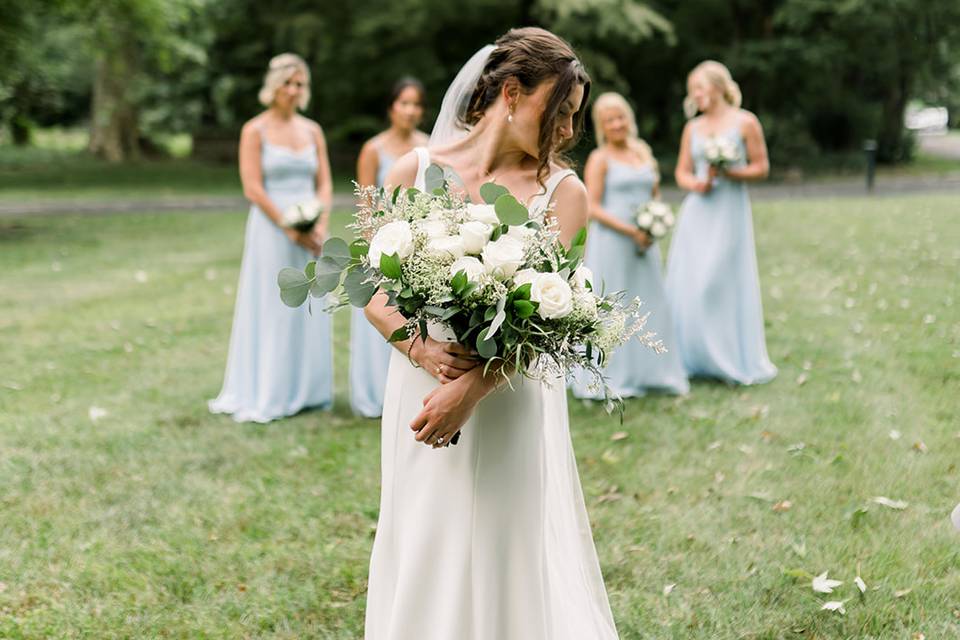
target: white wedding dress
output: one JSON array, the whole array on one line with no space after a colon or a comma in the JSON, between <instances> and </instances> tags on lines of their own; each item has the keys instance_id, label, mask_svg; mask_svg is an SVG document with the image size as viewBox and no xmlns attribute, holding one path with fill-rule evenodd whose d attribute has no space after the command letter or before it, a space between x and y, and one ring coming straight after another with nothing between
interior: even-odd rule
<instances>
[{"instance_id":1,"label":"white wedding dress","mask_svg":"<svg viewBox=\"0 0 960 640\"><path fill-rule=\"evenodd\" d=\"M617 636L593 541L570 438L565 387L561 379L549 385L518 377L483 400L463 429L458 445L436 450L415 440L409 424L422 408L422 399L439 384L431 375L412 365L404 354L394 348L388 372L382 422L382 489L379 522L371 557L365 631L366 640L608 640ZM546 206L559 182L574 172L557 170L547 181L545 193L531 201L531 208ZM416 185L421 190L430 155L420 147Z\"/></svg>"}]
</instances>

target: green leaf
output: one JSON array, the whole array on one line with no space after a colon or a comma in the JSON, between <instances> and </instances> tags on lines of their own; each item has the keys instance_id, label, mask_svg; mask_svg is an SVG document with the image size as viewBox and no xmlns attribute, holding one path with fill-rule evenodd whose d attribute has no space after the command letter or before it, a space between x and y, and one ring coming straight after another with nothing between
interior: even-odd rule
<instances>
[{"instance_id":1,"label":"green leaf","mask_svg":"<svg viewBox=\"0 0 960 640\"><path fill-rule=\"evenodd\" d=\"M454 293L459 296L463 291L466 286L468 281L467 276L464 270L459 270L454 276L451 281L451 287Z\"/></svg>"},{"instance_id":2,"label":"green leaf","mask_svg":"<svg viewBox=\"0 0 960 640\"><path fill-rule=\"evenodd\" d=\"M579 230L577 234L574 238L571 244L571 248L581 246L585 246L586 242L587 234L587 229L588 228L584 227Z\"/></svg>"},{"instance_id":3,"label":"green leaf","mask_svg":"<svg viewBox=\"0 0 960 640\"><path fill-rule=\"evenodd\" d=\"M411 187L407 189L406 193L409 201L412 202L414 201L419 191L418 189Z\"/></svg>"},{"instance_id":4,"label":"green leaf","mask_svg":"<svg viewBox=\"0 0 960 640\"><path fill-rule=\"evenodd\" d=\"M346 266L350 261L352 256L350 248L344 240L336 237L331 237L323 244L321 256L332 259L342 267Z\"/></svg>"},{"instance_id":5,"label":"green leaf","mask_svg":"<svg viewBox=\"0 0 960 640\"><path fill-rule=\"evenodd\" d=\"M533 315L535 308L534 304L527 300L516 299L513 303L514 308L517 316L521 318L527 318Z\"/></svg>"},{"instance_id":6,"label":"green leaf","mask_svg":"<svg viewBox=\"0 0 960 640\"><path fill-rule=\"evenodd\" d=\"M370 282L366 282L369 278L371 274L362 269L357 268L349 271L344 280L344 290L347 295L351 305L362 308L366 306L376 292L376 287Z\"/></svg>"},{"instance_id":7,"label":"green leaf","mask_svg":"<svg viewBox=\"0 0 960 640\"><path fill-rule=\"evenodd\" d=\"M442 317L446 310L442 307L437 306L433 305L424 305L424 311L430 314L438 317Z\"/></svg>"},{"instance_id":8,"label":"green leaf","mask_svg":"<svg viewBox=\"0 0 960 640\"><path fill-rule=\"evenodd\" d=\"M528 210L510 194L505 194L498 197L494 204L496 213L501 223L509 225L521 225L528 221L529 217Z\"/></svg>"},{"instance_id":9,"label":"green leaf","mask_svg":"<svg viewBox=\"0 0 960 640\"><path fill-rule=\"evenodd\" d=\"M462 311L461 307L454 306L447 308L443 314L440 319L446 321L453 317Z\"/></svg>"},{"instance_id":10,"label":"green leaf","mask_svg":"<svg viewBox=\"0 0 960 640\"><path fill-rule=\"evenodd\" d=\"M496 307L487 307L484 312L484 321L491 321L494 317L496 315L497 311Z\"/></svg>"},{"instance_id":11,"label":"green leaf","mask_svg":"<svg viewBox=\"0 0 960 640\"><path fill-rule=\"evenodd\" d=\"M395 205L398 199L400 193L402 189L402 185L398 185L394 190L392 195L391 202L394 206Z\"/></svg>"},{"instance_id":12,"label":"green leaf","mask_svg":"<svg viewBox=\"0 0 960 640\"><path fill-rule=\"evenodd\" d=\"M482 185L479 190L481 198L488 204L494 204L500 196L509 194L509 190L500 185L490 182Z\"/></svg>"},{"instance_id":13,"label":"green leaf","mask_svg":"<svg viewBox=\"0 0 960 640\"><path fill-rule=\"evenodd\" d=\"M443 190L445 186L445 182L443 169L438 165L431 163L427 168L424 175L424 183L426 192L433 193L438 189Z\"/></svg>"},{"instance_id":14,"label":"green leaf","mask_svg":"<svg viewBox=\"0 0 960 640\"><path fill-rule=\"evenodd\" d=\"M315 279L310 289L310 293L315 297L321 297L337 288L339 284L344 267L330 257L323 256L316 262L315 273Z\"/></svg>"},{"instance_id":15,"label":"green leaf","mask_svg":"<svg viewBox=\"0 0 960 640\"><path fill-rule=\"evenodd\" d=\"M353 259L358 260L367 255L369 250L369 243L363 239L357 239L352 242L349 247L350 249L350 254Z\"/></svg>"},{"instance_id":16,"label":"green leaf","mask_svg":"<svg viewBox=\"0 0 960 640\"><path fill-rule=\"evenodd\" d=\"M389 338L389 342L395 342L405 340L409 338L409 333L406 326L402 326L393 332Z\"/></svg>"},{"instance_id":17,"label":"green leaf","mask_svg":"<svg viewBox=\"0 0 960 640\"><path fill-rule=\"evenodd\" d=\"M476 342L477 351L481 357L488 360L496 356L497 352L497 345L495 339L488 339L485 337L486 329L483 332L479 333Z\"/></svg>"},{"instance_id":18,"label":"green leaf","mask_svg":"<svg viewBox=\"0 0 960 640\"><path fill-rule=\"evenodd\" d=\"M307 298L310 290L311 280L306 276L304 272L294 268L287 267L280 271L277 278L281 300L287 305L295 308L301 306Z\"/></svg>"},{"instance_id":19,"label":"green leaf","mask_svg":"<svg viewBox=\"0 0 960 640\"><path fill-rule=\"evenodd\" d=\"M522 285L515 290L513 294L514 300L528 300L530 299L532 284L528 282Z\"/></svg>"},{"instance_id":20,"label":"green leaf","mask_svg":"<svg viewBox=\"0 0 960 640\"><path fill-rule=\"evenodd\" d=\"M399 258L396 254L387 255L382 253L379 266L381 272L385 277L396 280L400 279L402 275Z\"/></svg>"},{"instance_id":21,"label":"green leaf","mask_svg":"<svg viewBox=\"0 0 960 640\"><path fill-rule=\"evenodd\" d=\"M486 332L486 338L493 338L506 318L506 314L504 310L498 310Z\"/></svg>"}]
</instances>

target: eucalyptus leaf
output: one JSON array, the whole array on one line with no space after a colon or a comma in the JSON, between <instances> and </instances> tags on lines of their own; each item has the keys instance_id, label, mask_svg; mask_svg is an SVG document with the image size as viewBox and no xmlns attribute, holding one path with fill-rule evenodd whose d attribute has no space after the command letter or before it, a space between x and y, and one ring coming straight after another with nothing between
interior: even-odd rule
<instances>
[{"instance_id":1,"label":"eucalyptus leaf","mask_svg":"<svg viewBox=\"0 0 960 640\"><path fill-rule=\"evenodd\" d=\"M311 295L319 298L336 289L340 282L341 276L344 269L337 261L332 258L323 255L316 263L315 272L315 279L310 289Z\"/></svg>"},{"instance_id":2,"label":"eucalyptus leaf","mask_svg":"<svg viewBox=\"0 0 960 640\"><path fill-rule=\"evenodd\" d=\"M402 326L393 332L389 338L389 342L395 342L405 340L409 338L409 333L406 326Z\"/></svg>"},{"instance_id":3,"label":"eucalyptus leaf","mask_svg":"<svg viewBox=\"0 0 960 640\"><path fill-rule=\"evenodd\" d=\"M495 340L486 338L485 335L488 331L485 330L479 334L476 341L476 346L478 354L483 358L488 360L496 356L497 352L497 345Z\"/></svg>"},{"instance_id":4,"label":"eucalyptus leaf","mask_svg":"<svg viewBox=\"0 0 960 640\"><path fill-rule=\"evenodd\" d=\"M323 245L321 255L324 257L330 258L338 263L342 267L347 265L350 261L352 256L350 248L344 240L336 237L331 237Z\"/></svg>"},{"instance_id":5,"label":"eucalyptus leaf","mask_svg":"<svg viewBox=\"0 0 960 640\"><path fill-rule=\"evenodd\" d=\"M506 314L504 310L500 309L497 312L485 333L487 338L493 338L506 318Z\"/></svg>"},{"instance_id":6,"label":"eucalyptus leaf","mask_svg":"<svg viewBox=\"0 0 960 640\"><path fill-rule=\"evenodd\" d=\"M376 292L376 288L372 282L368 282L370 275L367 271L358 268L349 271L347 275L344 279L344 290L347 295L351 305L362 308L366 306Z\"/></svg>"},{"instance_id":7,"label":"eucalyptus leaf","mask_svg":"<svg viewBox=\"0 0 960 640\"><path fill-rule=\"evenodd\" d=\"M499 196L494 204L496 213L501 223L509 225L521 225L529 220L529 211L514 197L508 193Z\"/></svg>"},{"instance_id":8,"label":"eucalyptus leaf","mask_svg":"<svg viewBox=\"0 0 960 640\"><path fill-rule=\"evenodd\" d=\"M287 267L280 271L277 278L281 300L287 305L295 308L301 306L307 298L310 290L311 282L304 273L304 272L294 268Z\"/></svg>"},{"instance_id":9,"label":"eucalyptus leaf","mask_svg":"<svg viewBox=\"0 0 960 640\"><path fill-rule=\"evenodd\" d=\"M443 169L438 165L431 163L424 172L424 184L426 192L431 193L438 189L443 190L445 186L445 182Z\"/></svg>"},{"instance_id":10,"label":"eucalyptus leaf","mask_svg":"<svg viewBox=\"0 0 960 640\"><path fill-rule=\"evenodd\" d=\"M504 187L495 183L490 182L482 185L479 190L481 198L488 204L494 204L500 196L509 194L509 190Z\"/></svg>"}]
</instances>

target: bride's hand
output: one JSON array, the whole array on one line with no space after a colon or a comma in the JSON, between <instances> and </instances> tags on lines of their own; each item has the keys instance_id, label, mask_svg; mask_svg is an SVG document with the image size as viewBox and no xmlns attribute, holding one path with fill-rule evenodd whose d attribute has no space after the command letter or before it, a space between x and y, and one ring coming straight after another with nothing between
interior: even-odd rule
<instances>
[{"instance_id":1,"label":"bride's hand","mask_svg":"<svg viewBox=\"0 0 960 640\"><path fill-rule=\"evenodd\" d=\"M476 353L462 344L454 342L440 342L428 337L425 342L417 338L414 343L415 347L411 353L412 358L428 373L439 381L444 384L460 378L463 374L477 366L479 362L475 357Z\"/></svg>"},{"instance_id":2,"label":"bride's hand","mask_svg":"<svg viewBox=\"0 0 960 640\"><path fill-rule=\"evenodd\" d=\"M410 427L416 433L415 440L437 448L449 445L451 439L462 427L472 414L480 400L495 387L494 375L483 376L482 369L476 369L468 375L459 378L436 388L423 399L423 408L411 423Z\"/></svg>"}]
</instances>

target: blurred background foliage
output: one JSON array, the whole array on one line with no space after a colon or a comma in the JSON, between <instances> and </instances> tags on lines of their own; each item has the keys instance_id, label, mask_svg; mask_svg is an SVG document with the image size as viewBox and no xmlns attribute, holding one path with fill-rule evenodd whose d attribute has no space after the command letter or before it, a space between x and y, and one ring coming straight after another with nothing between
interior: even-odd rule
<instances>
[{"instance_id":1,"label":"blurred background foliage","mask_svg":"<svg viewBox=\"0 0 960 640\"><path fill-rule=\"evenodd\" d=\"M7 141L25 146L36 129L55 125L87 127L89 151L114 162L162 153L165 138L188 134L196 157L232 160L240 125L261 109L255 98L269 57L287 50L303 55L312 69L314 99L306 114L325 126L335 166L350 167L361 142L385 125L386 97L395 79L409 73L422 79L428 89L427 131L449 81L472 52L512 26L534 24L554 30L575 45L594 79L594 94L612 89L624 93L636 108L641 133L661 155L673 155L684 120L681 109L687 71L707 57L727 63L743 90L745 107L756 112L763 122L774 162L784 165L809 163L824 154L858 153L865 138L878 139L881 162L909 160L912 140L903 125L905 108L912 101L948 106L954 119L960 110L960 3L955 0L595 0L475 0L459 4L443 0L291 0L277 5L255 0L2 0L0 35L0 126Z\"/></svg>"}]
</instances>

